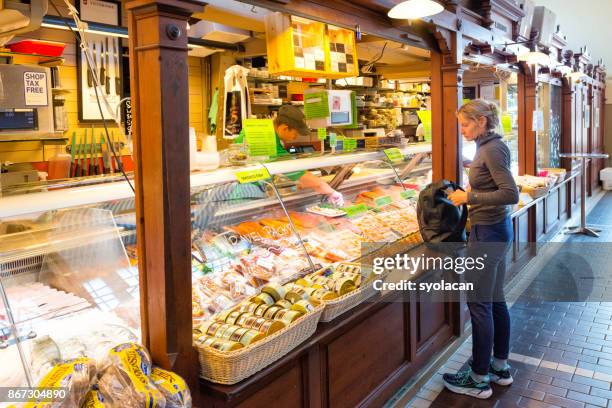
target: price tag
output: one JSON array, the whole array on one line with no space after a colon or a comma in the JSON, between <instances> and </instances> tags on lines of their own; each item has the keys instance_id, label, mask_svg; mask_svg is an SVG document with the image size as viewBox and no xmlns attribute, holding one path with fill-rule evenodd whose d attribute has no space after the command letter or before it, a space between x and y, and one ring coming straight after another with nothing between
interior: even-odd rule
<instances>
[{"instance_id":1,"label":"price tag","mask_svg":"<svg viewBox=\"0 0 612 408\"><path fill-rule=\"evenodd\" d=\"M266 168L262 166L262 167L239 171L235 173L236 178L241 184L254 182L271 178L270 174Z\"/></svg>"},{"instance_id":2,"label":"price tag","mask_svg":"<svg viewBox=\"0 0 612 408\"><path fill-rule=\"evenodd\" d=\"M334 132L330 132L329 135L329 142L330 146L335 147L336 145L337 140L336 135Z\"/></svg>"},{"instance_id":3,"label":"price tag","mask_svg":"<svg viewBox=\"0 0 612 408\"><path fill-rule=\"evenodd\" d=\"M351 151L355 150L357 146L357 142L356 139L352 138L345 138L343 142L343 150L346 151Z\"/></svg>"},{"instance_id":4,"label":"price tag","mask_svg":"<svg viewBox=\"0 0 612 408\"><path fill-rule=\"evenodd\" d=\"M387 157L391 163L398 163L403 161L404 157L400 150L397 148L388 148L390 149L385 149L384 152Z\"/></svg>"},{"instance_id":5,"label":"price tag","mask_svg":"<svg viewBox=\"0 0 612 408\"><path fill-rule=\"evenodd\" d=\"M512 120L511 115L507 114L505 114L501 116L501 119L504 136L512 133Z\"/></svg>"},{"instance_id":6,"label":"price tag","mask_svg":"<svg viewBox=\"0 0 612 408\"><path fill-rule=\"evenodd\" d=\"M342 210L346 212L348 217L354 217L368 211L368 207L364 204L357 204L355 205L350 206L346 207L343 207Z\"/></svg>"},{"instance_id":7,"label":"price tag","mask_svg":"<svg viewBox=\"0 0 612 408\"><path fill-rule=\"evenodd\" d=\"M384 197L379 197L375 198L375 205L378 207L383 207L392 203L392 198L389 196L382 196Z\"/></svg>"},{"instance_id":8,"label":"price tag","mask_svg":"<svg viewBox=\"0 0 612 408\"><path fill-rule=\"evenodd\" d=\"M416 196L416 191L411 189L409 190L403 191L400 193L400 197L405 200L406 199L412 198Z\"/></svg>"},{"instance_id":9,"label":"price tag","mask_svg":"<svg viewBox=\"0 0 612 408\"><path fill-rule=\"evenodd\" d=\"M326 128L318 128L317 131L318 140L323 141L327 138L327 132Z\"/></svg>"}]
</instances>

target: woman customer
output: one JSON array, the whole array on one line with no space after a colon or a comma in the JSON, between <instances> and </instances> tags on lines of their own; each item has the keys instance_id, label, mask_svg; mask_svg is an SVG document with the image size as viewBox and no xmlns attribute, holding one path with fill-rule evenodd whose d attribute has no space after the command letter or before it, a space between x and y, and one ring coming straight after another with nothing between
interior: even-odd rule
<instances>
[{"instance_id":1,"label":"woman customer","mask_svg":"<svg viewBox=\"0 0 612 408\"><path fill-rule=\"evenodd\" d=\"M458 119L463 137L467 140L476 142L477 150L469 172L469 186L466 191L456 190L447 197L457 206L468 204L471 228L468 245L468 256L485 256L484 269L479 272L466 272L466 279L475 283L476 289L467 295L472 327L473 342L471 368L463 372L444 375L445 386L451 391L483 399L490 397L492 393L489 380L501 385L510 385L513 381L508 364L510 328L510 317L503 293L505 266L505 257L513 238L513 230L508 206L518 202L519 193L510 169L511 163L510 151L500 135L495 131L499 123L497 106L493 103L476 98L459 108Z\"/></svg>"}]
</instances>

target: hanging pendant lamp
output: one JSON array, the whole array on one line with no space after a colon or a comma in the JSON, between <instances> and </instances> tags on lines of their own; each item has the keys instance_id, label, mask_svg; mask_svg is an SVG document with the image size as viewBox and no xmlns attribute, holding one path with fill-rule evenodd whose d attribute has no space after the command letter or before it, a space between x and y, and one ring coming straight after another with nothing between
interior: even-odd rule
<instances>
[{"instance_id":1,"label":"hanging pendant lamp","mask_svg":"<svg viewBox=\"0 0 612 408\"><path fill-rule=\"evenodd\" d=\"M396 19L417 19L434 15L443 11L444 9L443 5L434 0L406 0L391 8L388 13L388 17Z\"/></svg>"}]
</instances>

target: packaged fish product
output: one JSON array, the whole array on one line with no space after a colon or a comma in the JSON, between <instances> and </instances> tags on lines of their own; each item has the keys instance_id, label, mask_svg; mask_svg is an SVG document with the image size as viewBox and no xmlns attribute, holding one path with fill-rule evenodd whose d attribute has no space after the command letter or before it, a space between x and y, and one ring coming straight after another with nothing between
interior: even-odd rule
<instances>
[{"instance_id":1,"label":"packaged fish product","mask_svg":"<svg viewBox=\"0 0 612 408\"><path fill-rule=\"evenodd\" d=\"M86 395L85 400L81 406L81 408L112 408L108 401L104 397L99 391L95 390L90 390Z\"/></svg>"},{"instance_id":2,"label":"packaged fish product","mask_svg":"<svg viewBox=\"0 0 612 408\"><path fill-rule=\"evenodd\" d=\"M152 367L151 358L143 347L134 343L124 343L112 348L102 366L103 370L98 386L101 393L114 406L125 408L155 407L160 408L165 408L166 402L164 395L157 388L150 378Z\"/></svg>"},{"instance_id":3,"label":"packaged fish product","mask_svg":"<svg viewBox=\"0 0 612 408\"><path fill-rule=\"evenodd\" d=\"M164 395L166 399L166 408L191 408L192 404L192 401L189 389L183 378L176 374L158 367L154 367L151 374L151 379L157 387Z\"/></svg>"},{"instance_id":4,"label":"packaged fish product","mask_svg":"<svg viewBox=\"0 0 612 408\"><path fill-rule=\"evenodd\" d=\"M37 388L67 388L67 393L65 398L47 402L37 401L31 401L23 405L24 408L49 408L72 407L80 407L86 396L87 392L94 380L96 375L95 364L94 360L86 358L80 358L55 365L37 384Z\"/></svg>"}]
</instances>

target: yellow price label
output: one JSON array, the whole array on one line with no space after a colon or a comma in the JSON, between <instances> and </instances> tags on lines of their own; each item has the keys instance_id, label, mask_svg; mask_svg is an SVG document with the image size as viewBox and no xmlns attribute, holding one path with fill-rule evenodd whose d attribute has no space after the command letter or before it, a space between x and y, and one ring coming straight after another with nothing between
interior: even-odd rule
<instances>
[{"instance_id":1,"label":"yellow price label","mask_svg":"<svg viewBox=\"0 0 612 408\"><path fill-rule=\"evenodd\" d=\"M404 161L404 157L400 150L397 148L389 148L384 150L385 155L386 155L390 162L394 163L398 163Z\"/></svg>"},{"instance_id":2,"label":"yellow price label","mask_svg":"<svg viewBox=\"0 0 612 408\"><path fill-rule=\"evenodd\" d=\"M239 171L238 170L235 174L237 181L242 184L254 182L271 178L269 171L264 166L256 168Z\"/></svg>"}]
</instances>

